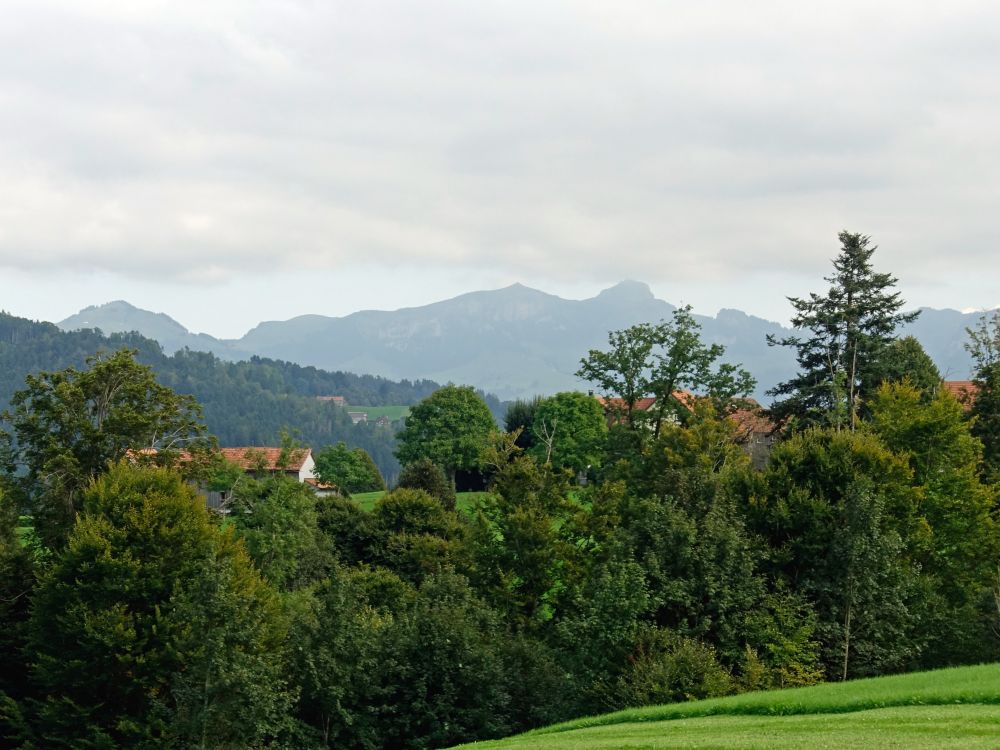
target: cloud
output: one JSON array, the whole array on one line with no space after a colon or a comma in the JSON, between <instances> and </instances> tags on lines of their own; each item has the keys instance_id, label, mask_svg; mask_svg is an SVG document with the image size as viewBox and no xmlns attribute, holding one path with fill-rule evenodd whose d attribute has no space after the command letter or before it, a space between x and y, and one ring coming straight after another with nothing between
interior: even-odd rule
<instances>
[{"instance_id":1,"label":"cloud","mask_svg":"<svg viewBox=\"0 0 1000 750\"><path fill-rule=\"evenodd\" d=\"M987 2L959 2L940 9L908 3L803 3L522 2L332 3L265 1L254 3L22 2L6 8L0 42L0 266L41 273L55 268L106 271L147 279L213 283L294 267L329 272L353 264L488 268L567 284L640 275L650 281L731 281L770 269L817 275L826 272L842 227L874 235L884 265L927 287L967 272L997 276L1000 103L991 93L1000 56L1000 11Z\"/></svg>"}]
</instances>

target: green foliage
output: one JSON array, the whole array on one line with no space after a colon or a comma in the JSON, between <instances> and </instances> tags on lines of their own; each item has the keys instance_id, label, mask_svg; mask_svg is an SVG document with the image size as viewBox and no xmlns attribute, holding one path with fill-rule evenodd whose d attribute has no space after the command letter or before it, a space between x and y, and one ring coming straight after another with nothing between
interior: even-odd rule
<instances>
[{"instance_id":1,"label":"green foliage","mask_svg":"<svg viewBox=\"0 0 1000 750\"><path fill-rule=\"evenodd\" d=\"M34 587L35 561L31 551L23 545L16 531L18 519L17 509L10 496L0 484L0 698L4 695L19 699L26 694L27 656L24 651L30 596ZM0 748L9 728L5 728L4 711L0 705Z\"/></svg>"},{"instance_id":2,"label":"green foliage","mask_svg":"<svg viewBox=\"0 0 1000 750\"><path fill-rule=\"evenodd\" d=\"M572 553L569 544L560 534L560 525L577 510L567 498L568 485L564 476L539 465L529 457L517 458L497 475L492 494L481 505L472 522L473 582L486 599L515 629L533 631L551 619L556 602L564 588L563 574L567 557Z\"/></svg>"},{"instance_id":3,"label":"green foliage","mask_svg":"<svg viewBox=\"0 0 1000 750\"><path fill-rule=\"evenodd\" d=\"M133 351L121 350L110 355L97 355L88 359L86 370L69 369L28 375L25 388L15 393L9 410L2 417L12 425L16 446L14 462L24 473L17 478L30 502L36 531L48 546L61 546L80 507L80 494L89 482L106 470L107 465L128 455L168 463L176 458L178 450L203 441L204 432L199 405L190 396L181 396L156 382L152 369L137 362ZM138 452L156 451L155 455Z\"/></svg>"},{"instance_id":4,"label":"green foliage","mask_svg":"<svg viewBox=\"0 0 1000 750\"><path fill-rule=\"evenodd\" d=\"M422 490L396 489L377 501L371 515L378 541L373 561L386 566L407 580L418 583L426 576L452 567L460 560L463 553L462 539L466 530L456 514L442 507L440 502Z\"/></svg>"},{"instance_id":5,"label":"green foliage","mask_svg":"<svg viewBox=\"0 0 1000 750\"><path fill-rule=\"evenodd\" d=\"M674 310L671 321L662 321L657 325L643 324L609 334L610 351L591 350L581 363L577 376L594 383L603 393L619 398L618 406L627 424L634 427L637 417L634 404L642 397L652 394L657 400L647 415L652 421L654 435L658 435L661 428L667 422L685 418L689 407L677 398L677 391L686 390L709 396L719 404L725 403L738 396L745 397L755 388L755 381L749 373L736 365L716 362L725 354L725 347L717 344L707 346L700 341L700 326L691 314L691 306L685 306Z\"/></svg>"},{"instance_id":6,"label":"green foliage","mask_svg":"<svg viewBox=\"0 0 1000 750\"><path fill-rule=\"evenodd\" d=\"M975 364L975 383L977 390L969 413L973 420L973 434L981 440L984 446L984 473L993 483L1000 483L1000 309L988 316L984 315L975 329L966 329L970 340L965 346L972 356Z\"/></svg>"},{"instance_id":7,"label":"green foliage","mask_svg":"<svg viewBox=\"0 0 1000 750\"><path fill-rule=\"evenodd\" d=\"M768 344L795 348L800 371L796 377L773 388L769 393L786 399L775 404L774 411L779 417L794 416L801 423L855 428L861 413L861 406L880 381L880 361L898 326L915 320L919 312L899 313L904 303L899 293L890 291L897 281L891 274L875 272L870 260L878 246L870 244L869 236L840 232L841 251L833 262L834 274L824 279L831 285L826 295L813 293L807 298L788 298L796 312L791 321L794 328L806 332L807 336L795 335L779 339L768 337Z\"/></svg>"},{"instance_id":8,"label":"green foliage","mask_svg":"<svg viewBox=\"0 0 1000 750\"><path fill-rule=\"evenodd\" d=\"M397 486L401 488L422 490L439 501L446 510L455 510L456 504L456 495L454 487L441 469L429 459L425 458L411 463L404 467L400 475Z\"/></svg>"},{"instance_id":9,"label":"green foliage","mask_svg":"<svg viewBox=\"0 0 1000 750\"><path fill-rule=\"evenodd\" d=\"M655 341L654 327L649 324L639 324L623 330L608 332L609 351L590 350L586 358L581 359L581 366L576 373L577 377L592 383L603 393L620 399L620 412L617 416L631 426L635 424L635 405L637 401L647 395L650 389L652 363L651 359Z\"/></svg>"},{"instance_id":10,"label":"green foliage","mask_svg":"<svg viewBox=\"0 0 1000 750\"><path fill-rule=\"evenodd\" d=\"M936 394L941 386L942 377L937 367L914 336L908 336L890 341L873 361L870 370L861 374L865 379L861 386L861 392L873 395L882 383L898 383L907 382L919 390L923 399L928 400Z\"/></svg>"},{"instance_id":11,"label":"green foliage","mask_svg":"<svg viewBox=\"0 0 1000 750\"><path fill-rule=\"evenodd\" d=\"M609 708L621 708L695 700L724 695L732 691L732 680L728 672L720 665L712 648L697 640L683 637L667 629L647 629L642 634L625 670L618 678L609 695Z\"/></svg>"},{"instance_id":12,"label":"green foliage","mask_svg":"<svg viewBox=\"0 0 1000 750\"><path fill-rule=\"evenodd\" d=\"M906 461L892 453L871 434L809 430L776 447L765 475L765 488L749 498L750 527L766 540L771 551L765 569L813 604L818 617L816 634L828 676L839 678L901 668L919 655L922 650L918 570L910 553L925 542L927 530L916 515L920 494L911 484L912 473Z\"/></svg>"},{"instance_id":13,"label":"green foliage","mask_svg":"<svg viewBox=\"0 0 1000 750\"><path fill-rule=\"evenodd\" d=\"M31 680L43 699L37 704L35 728L37 743L43 746L147 747L194 746L210 739L213 746L261 747L280 731L287 697L279 664L273 662L286 632L275 595L258 576L241 544L212 524L202 503L179 477L164 470L116 464L84 493L84 508L64 547L42 578L31 609L30 640L34 661Z\"/></svg>"},{"instance_id":14,"label":"green foliage","mask_svg":"<svg viewBox=\"0 0 1000 750\"><path fill-rule=\"evenodd\" d=\"M991 612L989 592L995 580L996 560L1000 559L1000 530L994 516L995 491L982 483L977 472L983 445L972 435L961 404L943 389L929 402L919 390L907 384L885 384L872 399L872 428L888 447L906 456L913 472L913 484L920 490L919 522L926 527L926 538L913 552L938 600L933 608L934 622L930 627L936 643L928 650L933 656L923 661L928 667L957 662L976 662L1000 657L1000 641L987 631Z\"/></svg>"},{"instance_id":15,"label":"green foliage","mask_svg":"<svg viewBox=\"0 0 1000 750\"><path fill-rule=\"evenodd\" d=\"M317 519L317 527L326 544L330 545L334 557L344 565L353 565L367 561L371 556L377 534L372 517L351 499L333 495L316 498L315 510Z\"/></svg>"},{"instance_id":16,"label":"green foliage","mask_svg":"<svg viewBox=\"0 0 1000 750\"><path fill-rule=\"evenodd\" d=\"M508 405L504 420L504 432L518 434L516 445L523 450L527 450L535 444L535 437L532 430L535 420L535 414L538 407L545 398L537 395L530 399L516 399Z\"/></svg>"},{"instance_id":17,"label":"green foliage","mask_svg":"<svg viewBox=\"0 0 1000 750\"><path fill-rule=\"evenodd\" d=\"M766 593L760 606L748 613L746 628L746 658L741 667L740 683L743 689L752 690L798 687L815 684L823 680L823 672L819 657L819 643L815 639L817 624L816 613L804 598L789 591L786 585L779 581L775 592Z\"/></svg>"},{"instance_id":18,"label":"green foliage","mask_svg":"<svg viewBox=\"0 0 1000 750\"><path fill-rule=\"evenodd\" d=\"M316 475L325 483L333 484L349 493L378 491L386 489L384 481L370 455L362 448L349 448L343 441L334 446L327 446L314 456Z\"/></svg>"},{"instance_id":19,"label":"green foliage","mask_svg":"<svg viewBox=\"0 0 1000 750\"><path fill-rule=\"evenodd\" d=\"M443 468L452 481L457 469L473 469L477 467L480 453L495 426L492 414L484 401L471 387L447 385L412 408L403 431L399 433L396 455L404 465L426 458Z\"/></svg>"},{"instance_id":20,"label":"green foliage","mask_svg":"<svg viewBox=\"0 0 1000 750\"><path fill-rule=\"evenodd\" d=\"M592 397L578 392L563 392L543 400L535 408L531 430L534 436L532 454L541 462L580 473L599 466L603 456L607 432L607 423L600 403Z\"/></svg>"},{"instance_id":21,"label":"green foliage","mask_svg":"<svg viewBox=\"0 0 1000 750\"><path fill-rule=\"evenodd\" d=\"M500 647L503 631L499 619L474 593L463 577L449 573L431 576L424 583L412 608L400 614L385 630L379 654L378 687L371 707L377 715L382 747L430 748L447 746L474 738L496 737L507 733L512 727L509 711L509 685L521 676L506 673L504 654Z\"/></svg>"},{"instance_id":22,"label":"green foliage","mask_svg":"<svg viewBox=\"0 0 1000 750\"><path fill-rule=\"evenodd\" d=\"M321 577L329 563L322 546L316 510L317 500L311 488L288 477L277 475L258 481L248 477L234 489L229 505L229 518L257 567L274 587L283 591L301 587Z\"/></svg>"},{"instance_id":23,"label":"green foliage","mask_svg":"<svg viewBox=\"0 0 1000 750\"><path fill-rule=\"evenodd\" d=\"M374 678L379 668L379 640L393 619L371 603L366 593L363 578L338 568L330 577L312 590L298 591L286 601L290 622L290 642L297 644L291 651L292 672L300 689L297 710L300 720L310 728L322 747L376 747L380 741L377 718L369 709L376 687ZM397 607L406 601L403 596L393 597Z\"/></svg>"}]
</instances>

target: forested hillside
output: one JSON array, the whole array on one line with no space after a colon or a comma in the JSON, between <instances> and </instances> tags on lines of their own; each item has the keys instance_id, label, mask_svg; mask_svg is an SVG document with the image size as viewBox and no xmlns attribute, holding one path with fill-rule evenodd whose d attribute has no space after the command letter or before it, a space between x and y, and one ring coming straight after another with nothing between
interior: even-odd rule
<instances>
[{"instance_id":1,"label":"forested hillside","mask_svg":"<svg viewBox=\"0 0 1000 750\"><path fill-rule=\"evenodd\" d=\"M300 441L316 448L341 441L368 450L387 479L393 479L399 468L393 453L395 428L362 423L354 426L344 409L314 397L324 395L342 395L350 405L413 405L440 387L432 381L394 381L381 377L329 371L256 357L240 362L224 362L212 354L182 350L169 357L163 353L158 343L134 333L104 335L94 330L64 332L51 323L36 322L0 313L0 404L5 406L30 372L85 366L86 358L97 352L126 348L138 350L138 360L153 367L160 382L179 393L193 395L203 407L206 424L222 445L275 445L283 427L295 433ZM503 407L495 397L486 398L495 414Z\"/></svg>"}]
</instances>

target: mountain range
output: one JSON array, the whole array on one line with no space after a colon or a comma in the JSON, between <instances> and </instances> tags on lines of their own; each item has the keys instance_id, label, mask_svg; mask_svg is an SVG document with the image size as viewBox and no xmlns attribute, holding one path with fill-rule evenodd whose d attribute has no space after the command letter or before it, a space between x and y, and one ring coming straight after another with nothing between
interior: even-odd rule
<instances>
[{"instance_id":1,"label":"mountain range","mask_svg":"<svg viewBox=\"0 0 1000 750\"><path fill-rule=\"evenodd\" d=\"M95 327L106 333L136 331L159 342L168 354L183 348L214 353L221 358L236 361L256 355L325 369L411 379L470 384L506 399L587 387L574 374L589 349L606 347L608 332L642 322L655 322L669 317L675 306L655 297L646 283L625 280L586 300L569 300L518 284L501 289L473 292L433 304L390 311L363 311L340 317L305 315L282 321L262 322L238 339L219 339L189 330L165 314L141 310L122 300L87 308L56 324L66 331ZM766 335L786 336L791 331L777 323L731 309L723 309L715 316L694 315L702 327L702 340L726 346L726 361L741 363L758 379L757 399L767 403L766 390L795 373L794 353L786 348L766 346ZM902 331L918 338L947 380L969 378L971 362L963 347L966 327L974 326L981 314L923 308L917 320Z\"/></svg>"}]
</instances>

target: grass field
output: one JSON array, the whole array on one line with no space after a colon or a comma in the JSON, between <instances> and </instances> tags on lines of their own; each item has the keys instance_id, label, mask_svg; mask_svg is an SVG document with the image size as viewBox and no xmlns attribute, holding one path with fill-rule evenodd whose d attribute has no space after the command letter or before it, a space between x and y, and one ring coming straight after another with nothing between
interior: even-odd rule
<instances>
[{"instance_id":1,"label":"grass field","mask_svg":"<svg viewBox=\"0 0 1000 750\"><path fill-rule=\"evenodd\" d=\"M478 499L487 495L489 493L479 492L463 492L456 495L456 506L457 510L467 512L471 510ZM352 499L360 505L364 510L368 511L372 510L377 500L383 496L386 492L378 491L379 492L359 493L351 495Z\"/></svg>"},{"instance_id":2,"label":"grass field","mask_svg":"<svg viewBox=\"0 0 1000 750\"><path fill-rule=\"evenodd\" d=\"M626 748L657 750L671 748L725 748L734 750L800 748L1000 748L1000 664L996 664L822 685L809 688L748 694L724 698L635 709L563 723L511 738L465 746L501 750L607 750Z\"/></svg>"}]
</instances>

